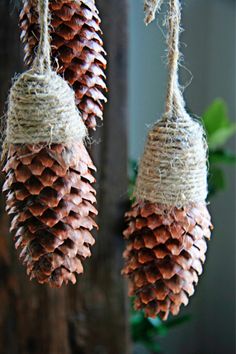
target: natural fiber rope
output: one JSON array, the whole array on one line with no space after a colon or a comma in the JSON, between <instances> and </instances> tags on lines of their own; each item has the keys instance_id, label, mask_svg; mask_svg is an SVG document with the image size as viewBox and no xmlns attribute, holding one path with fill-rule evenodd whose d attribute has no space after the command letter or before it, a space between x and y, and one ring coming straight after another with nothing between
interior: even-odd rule
<instances>
[{"instance_id":1,"label":"natural fiber rope","mask_svg":"<svg viewBox=\"0 0 236 354\"><path fill-rule=\"evenodd\" d=\"M180 207L193 203L204 202L207 196L207 171L206 156L207 147L202 126L191 118L186 112L183 96L179 87L178 76L178 63L180 54L179 47L180 23L181 13L179 0L170 0L168 24L168 58L169 74L166 103L166 111L161 120L155 124L153 129L149 133L143 157L140 163L138 176L134 195L139 200L146 200L151 202ZM146 13L147 23L151 22L150 18L155 19L155 11L158 11L163 1L151 0L146 0Z\"/></svg>"},{"instance_id":2,"label":"natural fiber rope","mask_svg":"<svg viewBox=\"0 0 236 354\"><path fill-rule=\"evenodd\" d=\"M180 56L179 43L179 39L181 30L180 26L181 20L181 6L179 0L169 0L169 11L167 23L168 23L168 35L167 39L168 51L168 72L169 74L168 79L168 83L166 101L166 114L170 116L176 115L177 116L185 113L185 105L182 93L179 86L178 73L179 60ZM145 22L148 26L155 18L156 13L159 11L164 1L165 0L146 0L144 5L145 17Z\"/></svg>"},{"instance_id":3,"label":"natural fiber rope","mask_svg":"<svg viewBox=\"0 0 236 354\"><path fill-rule=\"evenodd\" d=\"M48 0L39 0L39 13L41 30L40 35L40 41L37 54L33 64L32 69L20 75L13 85L10 91L8 107L8 117L6 133L5 145L13 144L58 143L66 144L83 139L86 135L86 129L75 103L75 96L74 92L63 79L52 70L50 64L50 45L48 31Z\"/></svg>"},{"instance_id":4,"label":"natural fiber rope","mask_svg":"<svg viewBox=\"0 0 236 354\"><path fill-rule=\"evenodd\" d=\"M179 43L179 39L181 30L180 26L181 18L181 8L179 0L170 0L169 18L168 20L169 24L168 45L168 60L169 74L167 91L166 102L166 114L173 117L173 115L180 116L185 113L185 105L182 93L181 93L179 85L178 72L179 60L180 56Z\"/></svg>"},{"instance_id":5,"label":"natural fiber rope","mask_svg":"<svg viewBox=\"0 0 236 354\"><path fill-rule=\"evenodd\" d=\"M151 23L155 18L156 12L159 11L159 10L161 6L164 1L165 0L145 0L144 8L145 14L145 24L147 25Z\"/></svg>"},{"instance_id":6,"label":"natural fiber rope","mask_svg":"<svg viewBox=\"0 0 236 354\"><path fill-rule=\"evenodd\" d=\"M36 57L33 64L33 67L36 71L37 69L42 73L46 70L50 70L51 64L50 57L51 49L50 51L49 29L49 0L39 0L38 7L39 11L40 29L40 39Z\"/></svg>"},{"instance_id":7,"label":"natural fiber rope","mask_svg":"<svg viewBox=\"0 0 236 354\"><path fill-rule=\"evenodd\" d=\"M136 184L135 193L135 197L140 200L147 200L154 203L160 203L171 206L181 207L193 203L205 201L207 194L207 177L206 154L206 144L203 135L203 130L199 123L193 121L188 115L181 120L177 120L163 119L155 125L154 129L149 134L144 153L139 168L139 172Z\"/></svg>"}]
</instances>

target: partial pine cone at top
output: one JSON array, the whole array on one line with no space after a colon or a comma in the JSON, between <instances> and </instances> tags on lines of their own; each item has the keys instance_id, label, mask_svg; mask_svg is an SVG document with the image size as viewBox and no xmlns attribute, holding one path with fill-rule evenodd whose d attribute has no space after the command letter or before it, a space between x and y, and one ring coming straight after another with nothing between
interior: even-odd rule
<instances>
[{"instance_id":1,"label":"partial pine cone at top","mask_svg":"<svg viewBox=\"0 0 236 354\"><path fill-rule=\"evenodd\" d=\"M210 239L211 231L212 227L209 213L204 203L181 208L174 207L170 208L160 204L155 204L148 202L140 202L133 204L131 211L126 213L126 219L128 223L128 227L123 234L128 241L128 244L124 253L125 263L123 274L127 275L129 279L129 296L135 296L135 308L138 310L143 310L148 317L155 317L158 316L166 321L170 313L177 315L182 304L187 305L189 301L189 297L193 295L195 286L198 282L198 279L202 272L207 250L207 245L206 240Z\"/></svg>"},{"instance_id":2,"label":"partial pine cone at top","mask_svg":"<svg viewBox=\"0 0 236 354\"><path fill-rule=\"evenodd\" d=\"M42 144L34 145L10 145L7 160L4 169L6 180L2 190L6 193L6 209L13 217L11 224L11 230L15 237L15 247L21 249L20 257L27 268L27 272L31 279L36 278L39 283L48 283L53 287L60 287L63 283L76 282L76 275L83 272L82 260L90 256L90 248L94 243L94 239L91 233L92 229L97 227L94 218L97 212L93 204L96 202L95 191L91 185L95 182L92 172L95 168L82 142L69 147L59 144L53 144L49 147Z\"/></svg>"},{"instance_id":3,"label":"partial pine cone at top","mask_svg":"<svg viewBox=\"0 0 236 354\"><path fill-rule=\"evenodd\" d=\"M100 26L100 20L94 0L50 0L51 24L51 29L50 33L51 37L52 61L55 70L65 78L74 89L76 96L76 103L82 115L84 121L87 127L95 130L97 125L97 119L103 120L103 105L106 100L103 91L107 91L104 72L107 63L105 58L106 54L103 47L102 34ZM25 63L30 67L34 59L39 40L39 26L37 4L37 0L23 0L24 5L20 15L21 38L24 45L25 55Z\"/></svg>"}]
</instances>

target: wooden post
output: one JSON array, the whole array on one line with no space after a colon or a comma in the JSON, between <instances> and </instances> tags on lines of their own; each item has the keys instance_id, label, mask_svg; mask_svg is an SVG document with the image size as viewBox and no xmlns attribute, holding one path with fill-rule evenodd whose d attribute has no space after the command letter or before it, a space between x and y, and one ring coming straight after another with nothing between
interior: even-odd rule
<instances>
[{"instance_id":1,"label":"wooden post","mask_svg":"<svg viewBox=\"0 0 236 354\"><path fill-rule=\"evenodd\" d=\"M125 284L120 274L122 259L123 239L122 241L123 215L127 200L127 55L127 0L99 0L97 3L103 22L105 45L108 55L108 70L109 102L106 108L104 119L104 125L93 138L99 142L91 146L98 170L97 179L98 201L99 216L98 221L100 228L97 237L97 242L92 251L92 258L85 263L85 275L79 278L77 285L65 287L61 289L50 289L46 286L41 286L29 281L25 274L25 269L20 265L13 247L13 243L6 231L7 219L1 208L0 241L0 248L0 354L130 354L127 298ZM0 1L0 11L2 19L0 26L0 77L1 81L0 104L2 110L10 83L10 79L21 67L17 18L16 11L12 12L8 0Z\"/></svg>"}]
</instances>

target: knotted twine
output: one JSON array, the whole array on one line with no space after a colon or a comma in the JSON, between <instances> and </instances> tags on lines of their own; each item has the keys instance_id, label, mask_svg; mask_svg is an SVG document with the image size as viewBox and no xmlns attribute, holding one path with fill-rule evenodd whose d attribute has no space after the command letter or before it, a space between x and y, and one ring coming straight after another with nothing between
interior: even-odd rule
<instances>
[{"instance_id":1,"label":"knotted twine","mask_svg":"<svg viewBox=\"0 0 236 354\"><path fill-rule=\"evenodd\" d=\"M207 196L207 147L202 126L187 114L183 97L179 84L178 73L179 60L180 56L179 45L181 13L181 9L179 0L169 0L168 27L168 63L169 73L165 112L162 118L154 125L153 129L149 132L143 156L140 163L138 176L134 193L137 200L145 200L154 203L160 203L169 206L173 206L182 207L194 203L204 202ZM146 16L145 21L148 25L155 17L155 13L159 10L164 0L146 0L145 5Z\"/></svg>"},{"instance_id":2,"label":"knotted twine","mask_svg":"<svg viewBox=\"0 0 236 354\"><path fill-rule=\"evenodd\" d=\"M49 23L49 4L48 0L39 0L40 36L40 40L36 56L31 69L20 75L11 88L9 97L7 117L7 123L5 143L5 148L11 144L28 144L47 143L45 144L58 143L69 144L73 142L82 140L86 135L86 129L75 103L75 96L74 92L69 86L66 81L54 72L51 67L50 56Z\"/></svg>"}]
</instances>

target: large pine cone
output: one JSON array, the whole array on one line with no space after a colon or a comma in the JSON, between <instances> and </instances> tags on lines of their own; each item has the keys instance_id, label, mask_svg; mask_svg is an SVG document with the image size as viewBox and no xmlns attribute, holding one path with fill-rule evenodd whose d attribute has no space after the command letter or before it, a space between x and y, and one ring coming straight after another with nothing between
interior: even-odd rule
<instances>
[{"instance_id":1,"label":"large pine cone","mask_svg":"<svg viewBox=\"0 0 236 354\"><path fill-rule=\"evenodd\" d=\"M51 22L51 36L52 40L51 44L54 69L66 79L75 90L76 99L76 103L82 114L83 119L88 127L94 129L96 128L96 117L103 119L103 102L107 100L102 93L106 88L104 71L106 67L105 52L103 48L103 42L101 38L100 20L94 0L50 0ZM39 30L37 4L39 2L35 0L24 0L24 5L20 15L21 38L24 45L25 55L25 63L30 66L34 58L39 39Z\"/></svg>"},{"instance_id":2,"label":"large pine cone","mask_svg":"<svg viewBox=\"0 0 236 354\"><path fill-rule=\"evenodd\" d=\"M211 226L210 216L205 205L191 206L179 209L175 207L171 209L159 204L154 204L146 202L140 202L133 205L131 211L126 214L128 223L128 227L124 233L125 238L129 241L124 254L126 263L122 273L128 275L130 282L130 296L135 296L135 307L137 310L144 309L145 313L148 317L154 317L158 315L165 321L171 312L174 315L178 314L182 304L187 305L190 297L194 292L194 285L197 284L199 275L202 273L202 266L205 260L205 255L207 248L206 239L210 239L212 224Z\"/></svg>"},{"instance_id":3,"label":"large pine cone","mask_svg":"<svg viewBox=\"0 0 236 354\"><path fill-rule=\"evenodd\" d=\"M31 279L36 278L39 283L48 283L53 287L60 287L63 283L76 282L75 274L83 273L83 267L81 261L90 255L90 246L94 244L94 239L90 232L96 225L93 217L98 213L93 205L96 201L95 191L91 185L95 180L90 171L95 169L84 145L80 143L67 147L57 144L46 147L41 144L37 145L11 145L8 153L8 157L4 169L6 180L2 190L7 193L7 212L14 215L11 225L11 231L15 234L16 248L22 248L20 256L26 266Z\"/></svg>"}]
</instances>

